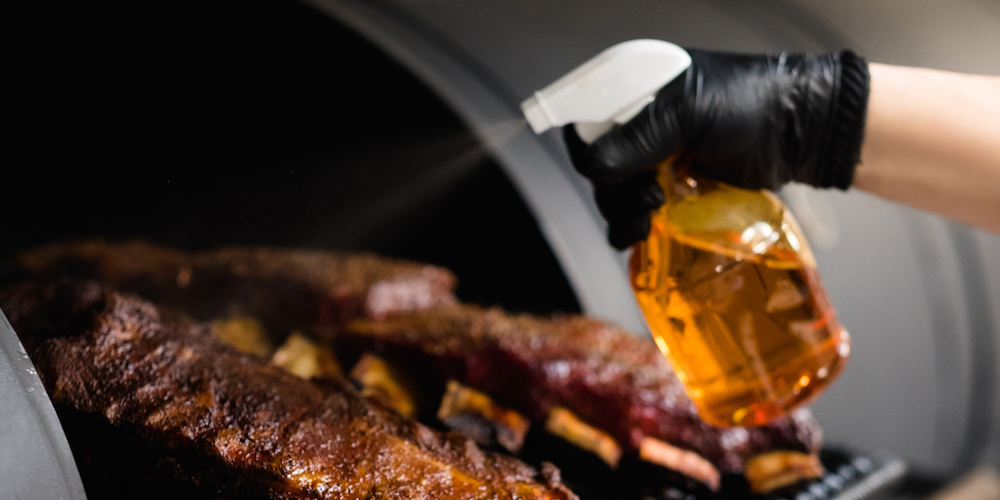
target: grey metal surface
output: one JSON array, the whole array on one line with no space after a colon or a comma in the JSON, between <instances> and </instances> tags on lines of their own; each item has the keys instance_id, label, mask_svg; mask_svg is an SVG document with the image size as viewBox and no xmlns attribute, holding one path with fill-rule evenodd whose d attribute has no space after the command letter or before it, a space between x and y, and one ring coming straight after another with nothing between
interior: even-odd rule
<instances>
[{"instance_id":1,"label":"grey metal surface","mask_svg":"<svg viewBox=\"0 0 1000 500\"><path fill-rule=\"evenodd\" d=\"M830 192L792 186L780 193L793 209L814 246L825 285L853 339L852 359L838 383L813 406L830 442L863 448L884 448L902 455L918 469L947 474L1000 454L1000 393L998 293L1000 238L859 192ZM835 2L774 0L758 2L631 0L621 2L501 0L459 1L433 0L368 1L308 0L366 35L419 75L452 106L488 144L497 125L517 114L516 103L608 46L631 38L656 37L686 46L745 51L854 49L875 61L1000 75L1000 10L986 1L945 2L892 0ZM535 139L522 133L496 147L497 157L533 210L587 313L612 319L642 334L646 332L636 307L621 300L628 295L624 255L610 251L603 239L603 224L593 207L588 190L566 163L556 131Z\"/></svg>"},{"instance_id":2,"label":"grey metal surface","mask_svg":"<svg viewBox=\"0 0 1000 500\"><path fill-rule=\"evenodd\" d=\"M0 310L0 451L0 497L11 500L86 500L85 492L69 446L57 416L42 384L28 356L5 315Z\"/></svg>"}]
</instances>

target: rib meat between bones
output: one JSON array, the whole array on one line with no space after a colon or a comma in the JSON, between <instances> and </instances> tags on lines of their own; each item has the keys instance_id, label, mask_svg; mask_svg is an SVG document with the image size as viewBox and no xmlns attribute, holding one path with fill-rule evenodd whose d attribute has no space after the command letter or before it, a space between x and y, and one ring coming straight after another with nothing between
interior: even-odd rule
<instances>
[{"instance_id":1,"label":"rib meat between bones","mask_svg":"<svg viewBox=\"0 0 1000 500\"><path fill-rule=\"evenodd\" d=\"M102 420L167 457L192 481L233 497L285 499L396 498L458 499L572 499L576 497L562 485L553 466L543 466L543 473L515 459L479 449L469 439L440 433L363 399L352 387L335 379L315 384L268 365L260 358L239 352L208 335L207 328L185 322L175 324L162 321L156 308L148 302L90 285L49 287L25 285L0 292L0 302L19 334L35 339L31 356L62 419L82 415Z\"/></svg>"}]
</instances>

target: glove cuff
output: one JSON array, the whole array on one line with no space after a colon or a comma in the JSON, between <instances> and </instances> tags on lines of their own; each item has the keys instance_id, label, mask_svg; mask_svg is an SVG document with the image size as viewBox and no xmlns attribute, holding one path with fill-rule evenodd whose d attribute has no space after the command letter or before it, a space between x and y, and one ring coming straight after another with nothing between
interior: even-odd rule
<instances>
[{"instance_id":1,"label":"glove cuff","mask_svg":"<svg viewBox=\"0 0 1000 500\"><path fill-rule=\"evenodd\" d=\"M825 174L818 187L834 187L844 190L848 189L852 183L856 167L860 160L861 147L864 137L864 133L870 87L870 78L867 61L850 50L845 50L838 55L841 64L839 92L836 99L826 167L820 170Z\"/></svg>"}]
</instances>

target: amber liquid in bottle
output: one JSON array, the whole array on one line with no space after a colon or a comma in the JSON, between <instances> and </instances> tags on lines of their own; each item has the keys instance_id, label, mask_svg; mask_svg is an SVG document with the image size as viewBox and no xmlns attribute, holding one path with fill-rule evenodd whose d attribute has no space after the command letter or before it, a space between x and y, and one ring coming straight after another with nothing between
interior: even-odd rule
<instances>
[{"instance_id":1,"label":"amber liquid in bottle","mask_svg":"<svg viewBox=\"0 0 1000 500\"><path fill-rule=\"evenodd\" d=\"M838 321L821 285L813 256L794 219L775 196L767 192L743 190L664 167L660 179L667 195L667 203L654 213L651 235L633 248L630 263L633 288L657 344L670 361L704 421L717 426L749 426L766 424L815 398L839 375L849 354L849 337Z\"/></svg>"}]
</instances>

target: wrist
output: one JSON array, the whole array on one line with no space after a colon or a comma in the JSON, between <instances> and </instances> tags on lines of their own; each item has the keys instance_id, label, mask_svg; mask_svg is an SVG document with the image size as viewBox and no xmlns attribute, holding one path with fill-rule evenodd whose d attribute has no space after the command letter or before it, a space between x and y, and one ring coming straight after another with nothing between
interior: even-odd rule
<instances>
[{"instance_id":1,"label":"wrist","mask_svg":"<svg viewBox=\"0 0 1000 500\"><path fill-rule=\"evenodd\" d=\"M864 134L870 88L870 78L867 61L848 49L839 54L840 68L839 80L833 106L832 120L825 159L825 165L821 170L822 174L817 183L816 187L835 187L846 191L852 184L856 167L859 162Z\"/></svg>"}]
</instances>

